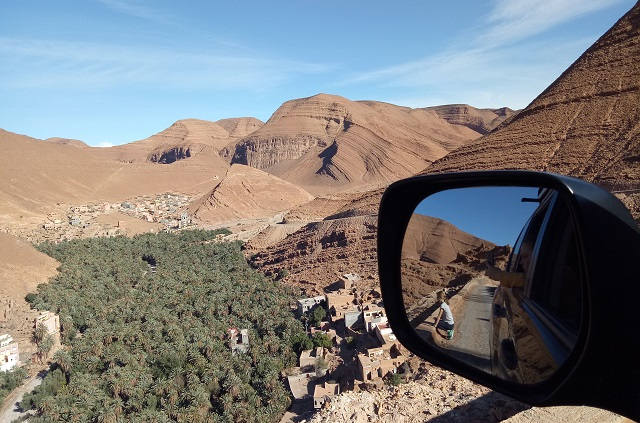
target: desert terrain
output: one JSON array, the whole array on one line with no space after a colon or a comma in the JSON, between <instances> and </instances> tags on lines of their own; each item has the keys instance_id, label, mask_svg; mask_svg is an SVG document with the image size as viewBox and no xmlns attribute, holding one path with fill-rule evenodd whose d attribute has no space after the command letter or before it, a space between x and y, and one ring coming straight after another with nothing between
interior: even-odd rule
<instances>
[{"instance_id":1,"label":"desert terrain","mask_svg":"<svg viewBox=\"0 0 640 423\"><path fill-rule=\"evenodd\" d=\"M229 228L228 240L241 240L248 263L263 274L293 288L300 297L326 295L341 274L357 274L353 287L355 305L379 303L376 245L377 209L384 187L395 180L421 173L490 169L528 169L549 171L580 177L611 190L627 205L636 219L640 220L640 67L640 6L635 6L526 108L519 112L508 108L480 109L461 104L414 108L373 101L353 101L340 96L324 94L287 101L265 122L248 117L208 121L186 118L145 139L110 148L91 147L79 140L52 137L44 140L0 130L0 142L8 159L0 169L0 303L4 308L2 328L17 340L27 356L35 349L30 341L34 313L23 297L56 274L57 262L34 249L31 243L200 228L205 229ZM489 421L525 421L546 416L547 411L534 409L491 392L454 375L411 359L406 384L393 388L353 383L354 391L336 396L312 421L398 421L467 418ZM473 265L490 254L503 263L509 253L508 248L493 245L437 219L415 215L403 251L409 297L416 300L429 296L437 288L457 289L482 272ZM578 414L591 421L618 420L610 413L581 409ZM555 421L573 411L549 411ZM353 365L357 353L337 361ZM412 275L431 275L427 284Z\"/></svg>"}]
</instances>

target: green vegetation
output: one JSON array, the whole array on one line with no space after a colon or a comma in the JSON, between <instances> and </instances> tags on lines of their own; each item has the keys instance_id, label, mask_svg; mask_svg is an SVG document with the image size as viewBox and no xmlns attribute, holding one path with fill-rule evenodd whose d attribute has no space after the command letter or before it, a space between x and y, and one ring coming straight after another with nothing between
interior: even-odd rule
<instances>
[{"instance_id":1,"label":"green vegetation","mask_svg":"<svg viewBox=\"0 0 640 423\"><path fill-rule=\"evenodd\" d=\"M23 399L20 403L20 407L25 410L33 408L38 408L43 405L45 399L59 392L62 388L66 386L67 382L62 371L58 368L49 373L44 379L41 385L37 386L32 392L24 395Z\"/></svg>"},{"instance_id":2,"label":"green vegetation","mask_svg":"<svg viewBox=\"0 0 640 423\"><path fill-rule=\"evenodd\" d=\"M295 351L298 355L303 351L313 349L314 345L313 341L304 333L299 333L292 338L292 344Z\"/></svg>"},{"instance_id":3,"label":"green vegetation","mask_svg":"<svg viewBox=\"0 0 640 423\"><path fill-rule=\"evenodd\" d=\"M169 234L146 234L131 238L101 238L40 245L39 249L61 262L60 272L49 284L41 285L35 297L29 297L33 306L60 314L63 342L71 347L56 353L51 370L40 387L24 398L23 406L39 410L33 422L84 421L180 422L221 421L277 421L289 404L289 395L282 382L279 372L296 363L296 350L306 337L300 324L289 311L290 295L284 288L250 268L241 253L239 243L211 242L219 232L198 230ZM227 342L227 328L249 328L250 350L245 354L232 354Z\"/></svg>"},{"instance_id":4,"label":"green vegetation","mask_svg":"<svg viewBox=\"0 0 640 423\"><path fill-rule=\"evenodd\" d=\"M0 372L0 400L4 399L13 389L22 384L22 383L27 376L27 371L23 368L16 368L12 370L7 372Z\"/></svg>"},{"instance_id":5,"label":"green vegetation","mask_svg":"<svg viewBox=\"0 0 640 423\"><path fill-rule=\"evenodd\" d=\"M397 373L392 373L387 376L386 380L387 384L394 386L397 386L404 382L404 381L401 375Z\"/></svg>"},{"instance_id":6,"label":"green vegetation","mask_svg":"<svg viewBox=\"0 0 640 423\"><path fill-rule=\"evenodd\" d=\"M313 346L316 347L331 348L333 344L331 339L327 334L320 332L315 332L312 338Z\"/></svg>"},{"instance_id":7,"label":"green vegetation","mask_svg":"<svg viewBox=\"0 0 640 423\"><path fill-rule=\"evenodd\" d=\"M320 305L319 305L315 307L311 313L310 320L309 318L310 323L314 326L319 327L322 321L326 316L326 310Z\"/></svg>"}]
</instances>

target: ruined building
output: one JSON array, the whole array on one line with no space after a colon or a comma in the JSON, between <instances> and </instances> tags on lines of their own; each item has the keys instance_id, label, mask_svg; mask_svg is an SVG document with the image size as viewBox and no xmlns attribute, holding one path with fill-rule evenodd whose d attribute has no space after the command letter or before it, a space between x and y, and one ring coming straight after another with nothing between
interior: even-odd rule
<instances>
[{"instance_id":1,"label":"ruined building","mask_svg":"<svg viewBox=\"0 0 640 423\"><path fill-rule=\"evenodd\" d=\"M229 345L233 354L240 353L246 353L249 348L249 342L248 329L239 330L235 328L228 329L229 341Z\"/></svg>"},{"instance_id":2,"label":"ruined building","mask_svg":"<svg viewBox=\"0 0 640 423\"><path fill-rule=\"evenodd\" d=\"M341 389L337 383L326 382L322 384L317 384L314 389L313 400L314 398L314 408L319 409L329 399L339 394Z\"/></svg>"}]
</instances>

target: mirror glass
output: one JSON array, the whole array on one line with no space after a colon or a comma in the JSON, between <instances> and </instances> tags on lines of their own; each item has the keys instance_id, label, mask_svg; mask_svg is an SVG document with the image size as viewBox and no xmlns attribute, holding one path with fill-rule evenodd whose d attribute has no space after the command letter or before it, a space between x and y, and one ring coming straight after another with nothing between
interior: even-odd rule
<instances>
[{"instance_id":1,"label":"mirror glass","mask_svg":"<svg viewBox=\"0 0 640 423\"><path fill-rule=\"evenodd\" d=\"M450 356L503 379L523 384L534 384L548 379L565 361L575 345L580 325L582 301L582 270L577 241L568 206L555 190L535 187L473 187L442 191L425 198L416 208L407 226L402 249L402 289L406 312L412 326L420 337Z\"/></svg>"}]
</instances>

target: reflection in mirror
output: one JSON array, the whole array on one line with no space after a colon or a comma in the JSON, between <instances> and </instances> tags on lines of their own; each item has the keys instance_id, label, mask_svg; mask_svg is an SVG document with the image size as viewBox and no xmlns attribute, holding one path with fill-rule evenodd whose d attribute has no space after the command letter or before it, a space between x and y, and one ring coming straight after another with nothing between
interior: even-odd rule
<instances>
[{"instance_id":1,"label":"reflection in mirror","mask_svg":"<svg viewBox=\"0 0 640 423\"><path fill-rule=\"evenodd\" d=\"M438 192L423 200L416 208L408 224L402 248L402 287L404 304L411 324L418 335L450 356L501 378L524 384L532 384L547 380L562 364L574 347L579 329L581 312L581 270L577 244L567 207L554 190L528 187L473 187Z\"/></svg>"}]
</instances>

